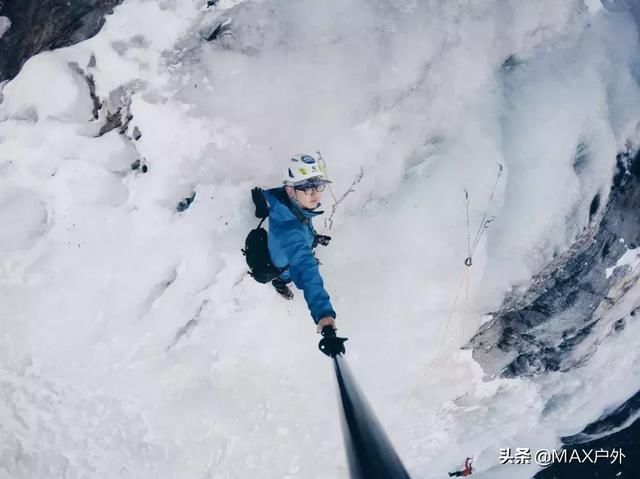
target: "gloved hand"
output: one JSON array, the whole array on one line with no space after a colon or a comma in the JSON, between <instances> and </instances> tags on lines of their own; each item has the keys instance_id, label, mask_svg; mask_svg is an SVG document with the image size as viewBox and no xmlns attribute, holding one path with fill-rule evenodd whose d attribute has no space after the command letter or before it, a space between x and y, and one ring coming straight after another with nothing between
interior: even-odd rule
<instances>
[{"instance_id":1,"label":"gloved hand","mask_svg":"<svg viewBox=\"0 0 640 479\"><path fill-rule=\"evenodd\" d=\"M320 319L317 324L317 333L319 333L320 334L325 326L330 326L334 329L336 329L335 317L331 316L327 316Z\"/></svg>"},{"instance_id":2,"label":"gloved hand","mask_svg":"<svg viewBox=\"0 0 640 479\"><path fill-rule=\"evenodd\" d=\"M312 249L316 247L319 244L323 246L328 246L330 241L331 241L331 237L327 235L316 235L314 238Z\"/></svg>"},{"instance_id":3,"label":"gloved hand","mask_svg":"<svg viewBox=\"0 0 640 479\"><path fill-rule=\"evenodd\" d=\"M348 338L337 337L335 331L337 330L331 325L325 325L322 329L321 333L324 338L319 343L319 349L325 354L330 357L335 357L340 354L344 354L345 352L344 342L348 341Z\"/></svg>"}]
</instances>

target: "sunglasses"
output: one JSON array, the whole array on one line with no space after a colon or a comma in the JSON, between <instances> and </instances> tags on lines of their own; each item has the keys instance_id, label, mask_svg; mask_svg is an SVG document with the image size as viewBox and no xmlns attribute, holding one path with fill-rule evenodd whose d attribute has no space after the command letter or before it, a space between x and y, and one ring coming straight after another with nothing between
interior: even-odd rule
<instances>
[{"instance_id":1,"label":"sunglasses","mask_svg":"<svg viewBox=\"0 0 640 479\"><path fill-rule=\"evenodd\" d=\"M315 192L318 193L324 191L326 185L322 184L310 187L294 187L295 190L304 192L305 195L310 195Z\"/></svg>"}]
</instances>

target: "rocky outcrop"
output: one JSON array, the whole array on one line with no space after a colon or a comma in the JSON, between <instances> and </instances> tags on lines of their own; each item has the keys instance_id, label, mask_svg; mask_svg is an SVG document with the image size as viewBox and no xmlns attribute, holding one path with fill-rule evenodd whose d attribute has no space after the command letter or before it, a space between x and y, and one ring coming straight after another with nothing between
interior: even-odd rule
<instances>
[{"instance_id":1,"label":"rocky outcrop","mask_svg":"<svg viewBox=\"0 0 640 479\"><path fill-rule=\"evenodd\" d=\"M591 424L580 433L575 435L562 438L567 457L576 456L573 451L577 451L584 462L580 463L576 461L558 461L535 475L534 479L596 479L611 477L633 478L640 477L640 457L636 454L638 437L640 439L640 422L637 418L637 412L640 408L640 391L623 404L606 416ZM594 451L587 460L583 451ZM595 453L600 450L600 460L595 461ZM620 457L620 452L625 455Z\"/></svg>"},{"instance_id":2,"label":"rocky outcrop","mask_svg":"<svg viewBox=\"0 0 640 479\"><path fill-rule=\"evenodd\" d=\"M639 273L628 265L618 264L619 259L640 246L640 155L620 154L617 159L617 170L607 204L602 208L599 196L594 197L590 209L591 225L577 240L571 248L532 280L532 285L523 296L507 299L499 312L479 330L467 346L473 348L473 356L489 375L500 375L508 377L533 375L548 371L563 371L585 362L598 347L598 338L622 329L636 314L630 311L626 317L604 319L611 307L617 303L637 281Z\"/></svg>"},{"instance_id":3,"label":"rocky outcrop","mask_svg":"<svg viewBox=\"0 0 640 479\"><path fill-rule=\"evenodd\" d=\"M26 60L37 53L74 44L93 36L100 30L104 23L104 16L112 11L123 0L0 0L0 16L9 19L2 23L9 26L0 38L0 82L14 78Z\"/></svg>"}]
</instances>

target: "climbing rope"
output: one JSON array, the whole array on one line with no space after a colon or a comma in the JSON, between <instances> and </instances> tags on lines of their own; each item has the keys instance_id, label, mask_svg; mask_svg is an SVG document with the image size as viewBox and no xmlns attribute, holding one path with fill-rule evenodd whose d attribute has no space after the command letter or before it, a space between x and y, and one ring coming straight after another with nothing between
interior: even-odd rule
<instances>
[{"instance_id":1,"label":"climbing rope","mask_svg":"<svg viewBox=\"0 0 640 479\"><path fill-rule=\"evenodd\" d=\"M465 292L463 306L463 313L461 321L461 334L459 344L464 344L465 338L465 326L466 320L469 316L469 296L470 274L470 268L471 264L467 265L465 264L466 268L465 271L467 272L465 284ZM456 360L459 360L460 356L461 348L458 348Z\"/></svg>"},{"instance_id":2,"label":"climbing rope","mask_svg":"<svg viewBox=\"0 0 640 479\"><path fill-rule=\"evenodd\" d=\"M498 168L498 172L487 204L487 208L484 212L473 242L468 248L468 256L464 263L469 262L469 267L472 263L472 257L478 245L485 230L489 227L491 222L496 218L492 216L488 217L489 209L493 201L496 189L503 172L503 165L499 162L497 162ZM467 214L467 236L469 241L469 199L467 190L465 189Z\"/></svg>"},{"instance_id":3,"label":"climbing rope","mask_svg":"<svg viewBox=\"0 0 640 479\"><path fill-rule=\"evenodd\" d=\"M461 291L466 282L468 287L468 279L470 266L465 265L451 308L450 308L446 324L441 338L439 342L437 353L433 360L431 360L426 369L415 386L414 386L402 407L399 417L403 415L408 405L415 393L426 377L430 373L434 366L440 358L450 325L453 318Z\"/></svg>"},{"instance_id":4,"label":"climbing rope","mask_svg":"<svg viewBox=\"0 0 640 479\"><path fill-rule=\"evenodd\" d=\"M440 358L450 325L457 307L461 291L464 287L464 299L463 314L461 322L461 331L460 344L464 343L465 333L465 319L468 315L469 304L470 269L473 264L473 255L486 229L488 229L495 217L489 215L489 211L500 179L503 173L503 165L498 162L498 172L485 210L473 241L471 241L469 211L470 200L468 191L465 189L465 200L467 239L467 256L464 262L464 269L450 309L443 333L439 343L437 352L435 358L429 364L417 383L411 391L403 406L398 418L403 415L409 403L418 388ZM458 349L456 357L459 359L460 349Z\"/></svg>"}]
</instances>

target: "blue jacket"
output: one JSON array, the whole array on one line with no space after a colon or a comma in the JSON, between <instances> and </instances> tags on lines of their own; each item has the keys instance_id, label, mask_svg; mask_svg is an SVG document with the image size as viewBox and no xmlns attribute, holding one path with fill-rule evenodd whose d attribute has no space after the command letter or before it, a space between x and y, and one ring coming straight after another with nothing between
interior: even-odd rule
<instances>
[{"instance_id":1,"label":"blue jacket","mask_svg":"<svg viewBox=\"0 0 640 479\"><path fill-rule=\"evenodd\" d=\"M312 223L312 218L322 213L322 211L312 211L301 208L289 200L284 187L280 187L264 191L265 198L269 204L268 246L272 261L275 266L282 268L289 267L280 277L285 280L292 279L297 288L302 290L313 320L317 323L322 318L328 316L336 317L329 296L324 287L323 281L319 271L318 264L312 250L315 234ZM293 208L309 220L304 224L294 213Z\"/></svg>"}]
</instances>

